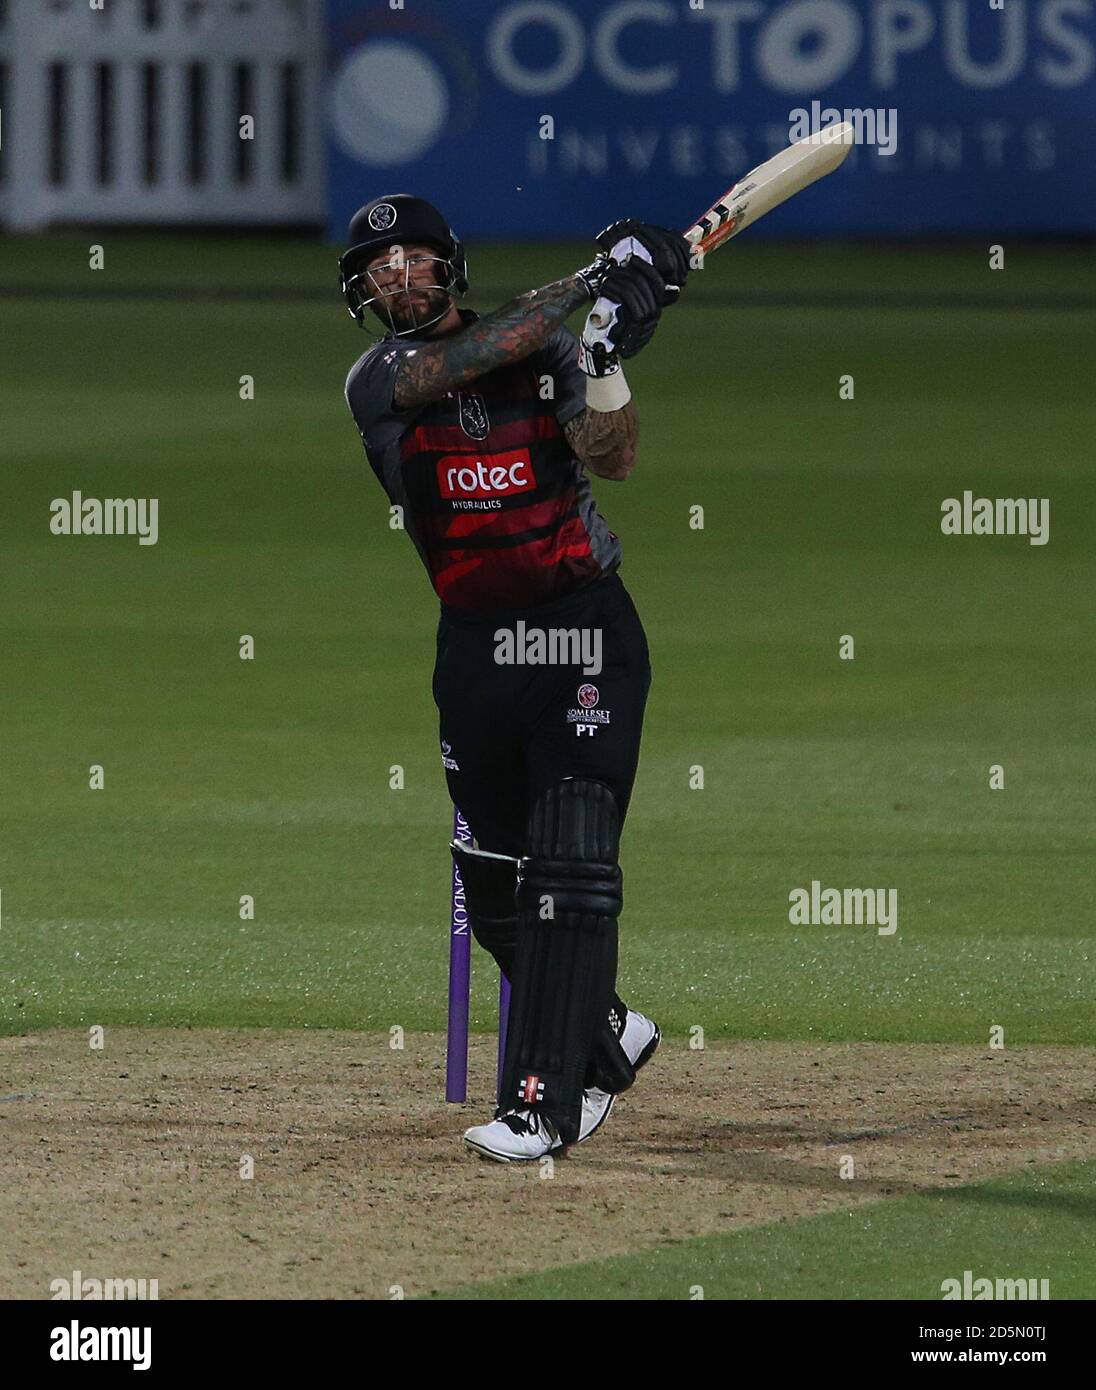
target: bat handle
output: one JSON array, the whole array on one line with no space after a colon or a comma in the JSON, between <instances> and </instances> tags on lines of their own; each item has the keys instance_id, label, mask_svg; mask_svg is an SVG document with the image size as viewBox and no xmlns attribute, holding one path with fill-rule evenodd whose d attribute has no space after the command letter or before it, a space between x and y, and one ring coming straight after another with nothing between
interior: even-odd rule
<instances>
[{"instance_id":1,"label":"bat handle","mask_svg":"<svg viewBox=\"0 0 1096 1390\"><path fill-rule=\"evenodd\" d=\"M600 298L598 302L590 312L589 317L589 321L592 327L599 330L608 325L612 317L612 313L604 309L599 309L598 304L608 303L616 307L612 301L606 301Z\"/></svg>"}]
</instances>

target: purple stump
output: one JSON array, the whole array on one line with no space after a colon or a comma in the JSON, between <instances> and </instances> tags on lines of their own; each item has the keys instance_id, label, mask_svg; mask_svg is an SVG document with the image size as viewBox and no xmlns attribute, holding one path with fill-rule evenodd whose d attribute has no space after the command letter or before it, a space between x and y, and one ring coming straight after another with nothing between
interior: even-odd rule
<instances>
[{"instance_id":1,"label":"purple stump","mask_svg":"<svg viewBox=\"0 0 1096 1390\"><path fill-rule=\"evenodd\" d=\"M446 1102L464 1103L467 1098L468 1040L470 1002L471 938L464 898L464 891L459 872L454 862L452 874L446 1073ZM470 828L458 808L454 808L453 838L465 842L472 840Z\"/></svg>"}]
</instances>

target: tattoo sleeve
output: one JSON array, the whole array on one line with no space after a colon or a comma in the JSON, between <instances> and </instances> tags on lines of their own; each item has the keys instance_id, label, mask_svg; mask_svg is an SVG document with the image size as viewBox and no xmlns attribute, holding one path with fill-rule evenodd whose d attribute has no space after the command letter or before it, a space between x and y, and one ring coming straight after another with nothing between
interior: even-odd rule
<instances>
[{"instance_id":1,"label":"tattoo sleeve","mask_svg":"<svg viewBox=\"0 0 1096 1390\"><path fill-rule=\"evenodd\" d=\"M605 413L586 408L564 426L564 432L576 456L593 472L601 477L613 480L623 480L629 475L635 462L638 434L638 421L634 398L618 410Z\"/></svg>"},{"instance_id":2,"label":"tattoo sleeve","mask_svg":"<svg viewBox=\"0 0 1096 1390\"><path fill-rule=\"evenodd\" d=\"M393 400L396 409L409 409L443 397L450 391L498 367L521 360L543 345L554 331L583 303L589 303L589 292L578 276L571 276L540 289L523 294L459 332L424 344L402 359L395 378Z\"/></svg>"}]
</instances>

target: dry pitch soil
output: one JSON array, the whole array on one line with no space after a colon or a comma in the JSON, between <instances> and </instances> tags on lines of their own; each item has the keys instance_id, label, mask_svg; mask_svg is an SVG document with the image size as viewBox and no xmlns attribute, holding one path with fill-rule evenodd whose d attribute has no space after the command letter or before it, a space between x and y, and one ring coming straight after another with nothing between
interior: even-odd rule
<instances>
[{"instance_id":1,"label":"dry pitch soil","mask_svg":"<svg viewBox=\"0 0 1096 1390\"><path fill-rule=\"evenodd\" d=\"M473 1039L469 1105L443 1104L443 1038L408 1035L403 1051L390 1049L388 1035L321 1032L108 1029L100 1052L75 1030L0 1039L0 1298L48 1298L51 1279L72 1276L158 1279L160 1298L408 1298L478 1280L651 1248L667 1241L763 1224L1091 1154L1096 1116L1096 1048L1034 1046L991 1052L957 1046L722 1042L697 1052L671 1037L595 1138L547 1168L492 1164L461 1145L461 1129L490 1115L495 1040ZM855 1179L838 1176L844 1154L855 1158ZM239 1176L244 1155L254 1159L254 1178Z\"/></svg>"}]
</instances>

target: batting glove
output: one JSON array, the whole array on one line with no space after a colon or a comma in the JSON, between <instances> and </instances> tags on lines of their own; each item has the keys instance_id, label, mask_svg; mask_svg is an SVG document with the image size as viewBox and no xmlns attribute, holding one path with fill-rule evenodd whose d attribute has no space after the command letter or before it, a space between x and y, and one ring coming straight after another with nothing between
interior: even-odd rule
<instances>
[{"instance_id":1,"label":"batting glove","mask_svg":"<svg viewBox=\"0 0 1096 1390\"><path fill-rule=\"evenodd\" d=\"M586 375L597 378L612 375L620 369L620 359L632 358L649 342L657 327L661 313L660 295L663 285L658 273L649 263L636 259L626 266L612 268L602 281L600 295L587 319L580 342L579 363Z\"/></svg>"},{"instance_id":2,"label":"batting glove","mask_svg":"<svg viewBox=\"0 0 1096 1390\"><path fill-rule=\"evenodd\" d=\"M652 265L662 279L660 306L667 307L677 302L690 270L690 245L678 232L634 219L616 221L598 234L596 241L616 264L627 265L633 257Z\"/></svg>"},{"instance_id":3,"label":"batting glove","mask_svg":"<svg viewBox=\"0 0 1096 1390\"><path fill-rule=\"evenodd\" d=\"M610 258L606 253L599 253L593 262L588 266L576 272L576 276L585 286L592 300L599 298L601 284L612 266Z\"/></svg>"}]
</instances>

